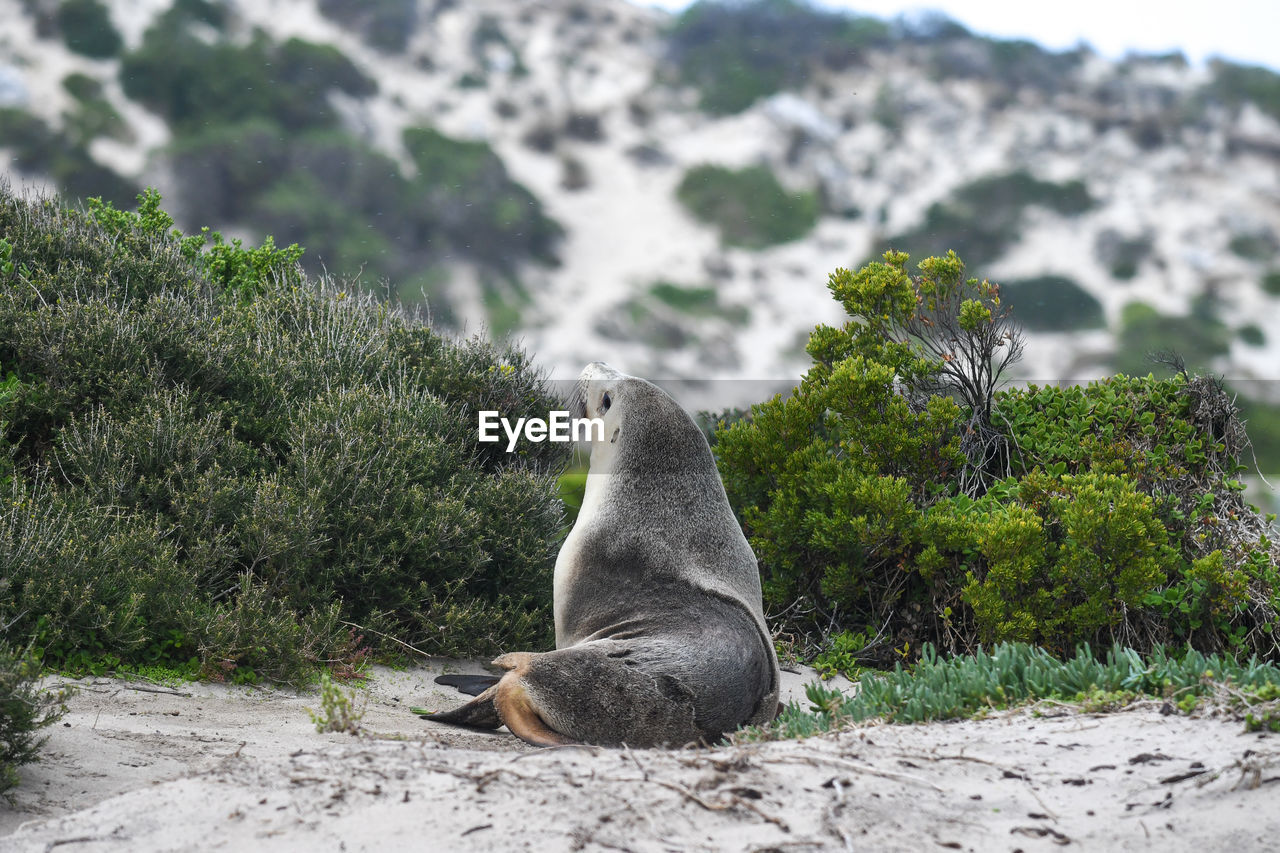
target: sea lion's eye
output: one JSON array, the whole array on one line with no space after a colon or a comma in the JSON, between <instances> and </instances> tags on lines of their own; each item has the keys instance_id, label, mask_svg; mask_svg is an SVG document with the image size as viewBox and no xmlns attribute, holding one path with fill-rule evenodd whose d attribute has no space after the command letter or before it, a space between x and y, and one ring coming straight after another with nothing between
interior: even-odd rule
<instances>
[{"instance_id":1,"label":"sea lion's eye","mask_svg":"<svg viewBox=\"0 0 1280 853\"><path fill-rule=\"evenodd\" d=\"M607 391L603 396L601 401L600 410L601 415L605 414L609 410L611 403L611 397Z\"/></svg>"}]
</instances>

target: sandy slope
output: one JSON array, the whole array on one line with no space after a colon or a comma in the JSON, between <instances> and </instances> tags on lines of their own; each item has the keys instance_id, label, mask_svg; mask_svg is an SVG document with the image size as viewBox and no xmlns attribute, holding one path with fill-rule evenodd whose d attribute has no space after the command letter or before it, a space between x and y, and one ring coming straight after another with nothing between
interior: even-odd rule
<instances>
[{"instance_id":1,"label":"sandy slope","mask_svg":"<svg viewBox=\"0 0 1280 853\"><path fill-rule=\"evenodd\" d=\"M379 669L369 688L364 737L315 734L304 708L318 704L317 696L200 684L158 694L112 679L89 680L52 736L44 763L26 769L13 809L0 811L0 850L99 850L698 849L903 849L1040 850L1070 844L1077 849L1265 850L1280 833L1280 736L1243 733L1239 722L1160 715L1158 705L1112 715L1035 716L1021 711L984 720L921 726L869 726L806 741L682 751L582 749L535 750L507 735L464 732L425 724L408 713L409 704L448 707L458 700L429 686L433 668L402 672ZM803 679L791 677L788 690L797 697Z\"/></svg>"}]
</instances>

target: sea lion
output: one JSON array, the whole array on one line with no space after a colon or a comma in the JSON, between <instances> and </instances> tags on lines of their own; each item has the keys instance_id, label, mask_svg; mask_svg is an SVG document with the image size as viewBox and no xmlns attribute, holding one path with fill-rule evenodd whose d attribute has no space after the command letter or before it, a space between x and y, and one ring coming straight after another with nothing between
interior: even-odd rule
<instances>
[{"instance_id":1,"label":"sea lion","mask_svg":"<svg viewBox=\"0 0 1280 853\"><path fill-rule=\"evenodd\" d=\"M428 717L434 721L488 728L505 724L516 736L536 745L584 743L641 747L713 742L744 724L763 724L776 716L779 688L779 664L764 620L757 562L730 507L706 439L689 415L659 387L598 362L588 365L578 381L574 416L603 419L605 431L591 441L590 464L581 510L557 557L553 593L556 651L507 653L493 662L507 672L465 706Z\"/></svg>"}]
</instances>

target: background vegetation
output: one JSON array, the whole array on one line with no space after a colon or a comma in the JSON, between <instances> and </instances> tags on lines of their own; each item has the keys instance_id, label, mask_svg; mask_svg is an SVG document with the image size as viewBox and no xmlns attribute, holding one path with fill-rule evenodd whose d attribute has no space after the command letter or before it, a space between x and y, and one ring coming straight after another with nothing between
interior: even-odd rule
<instances>
[{"instance_id":1,"label":"background vegetation","mask_svg":"<svg viewBox=\"0 0 1280 853\"><path fill-rule=\"evenodd\" d=\"M677 188L677 198L697 220L719 227L722 240L726 245L758 249L804 237L816 223L819 211L817 194L813 192L789 193L767 166L752 166L737 170L713 165L700 165L688 170Z\"/></svg>"},{"instance_id":2,"label":"background vegetation","mask_svg":"<svg viewBox=\"0 0 1280 853\"><path fill-rule=\"evenodd\" d=\"M1165 380L1119 376L1087 385L995 391L997 374L1021 346L997 287L966 277L957 256L927 259L910 276L903 253L890 253L856 273L840 270L831 276L830 289L852 319L842 328L819 326L809 340L813 366L793 395L753 406L748 416L718 431L715 449L727 491L760 560L766 604L778 628L809 650L823 649L829 660L885 664L932 643L954 654L998 641L1028 641L1063 655L1082 643L1150 650L1162 644L1189 643L1200 650L1278 656L1280 551L1268 537L1268 522L1244 502L1239 478L1249 445L1237 409L1219 382L1182 373Z\"/></svg>"},{"instance_id":3,"label":"background vegetation","mask_svg":"<svg viewBox=\"0 0 1280 853\"><path fill-rule=\"evenodd\" d=\"M362 99L376 92L376 84L334 47L292 39L278 44L260 31L245 45L224 36L210 42L201 32L223 30L227 13L223 5L180 3L158 17L138 48L124 57L120 73L125 93L163 115L176 133L165 155L178 179L178 206L209 220L308 247L303 263L313 276L324 271L359 279L366 289L394 281L395 295L411 302L428 302L437 323L453 321L448 295L441 288L449 262L466 261L488 270L487 287L519 291L517 268L526 260L555 264L555 249L562 232L528 190L511 180L498 156L484 143L453 140L429 128L408 128L401 141L416 171L406 176L396 161L340 127L332 94ZM377 33L406 10L388 4L364 9L356 17ZM330 4L325 14L347 15Z\"/></svg>"},{"instance_id":4,"label":"background vegetation","mask_svg":"<svg viewBox=\"0 0 1280 853\"><path fill-rule=\"evenodd\" d=\"M713 114L730 114L744 111L758 99L785 89L801 87L819 68L841 69L863 60L866 48L889 43L889 26L877 19L825 11L795 0L753 0L749 2L702 2L691 4L675 21L667 37L667 50L679 83L696 87L700 96L699 107Z\"/></svg>"},{"instance_id":5,"label":"background vegetation","mask_svg":"<svg viewBox=\"0 0 1280 853\"><path fill-rule=\"evenodd\" d=\"M98 203L83 212L18 199L6 190L0 196L0 460L0 620L14 637L33 637L48 666L95 669L159 663L212 677L294 679L317 664L349 664L388 634L428 652L480 654L515 647L544 647L550 641L550 569L562 527L554 477L566 460L558 445L532 445L517 458L474 444L475 411L483 406L517 415L543 412L557 404L521 352L472 341L454 344L382 302L303 277L296 247L246 249L210 234L181 237L150 193L135 215Z\"/></svg>"},{"instance_id":6,"label":"background vegetation","mask_svg":"<svg viewBox=\"0 0 1280 853\"><path fill-rule=\"evenodd\" d=\"M1024 169L1007 173L985 176L958 187L948 200L930 205L920 226L891 236L883 241L886 246L919 257L927 255L929 246L947 246L976 266L990 264L1019 239L1021 221L1028 206L1042 207L1064 216L1076 216L1090 209L1095 202L1081 181L1058 183L1039 180Z\"/></svg>"},{"instance_id":7,"label":"background vegetation","mask_svg":"<svg viewBox=\"0 0 1280 853\"><path fill-rule=\"evenodd\" d=\"M63 707L62 702L69 695L66 690L42 691L38 685L41 669L41 661L27 649L16 649L6 640L0 639L0 798L4 797L7 791L18 783L17 767L36 760L44 739L37 734L39 729L49 726L59 718Z\"/></svg>"}]
</instances>

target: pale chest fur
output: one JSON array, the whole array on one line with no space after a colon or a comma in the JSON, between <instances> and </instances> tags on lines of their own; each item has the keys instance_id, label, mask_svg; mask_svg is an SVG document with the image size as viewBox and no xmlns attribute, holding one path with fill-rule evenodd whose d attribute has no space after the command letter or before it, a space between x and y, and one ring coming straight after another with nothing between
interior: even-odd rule
<instances>
[{"instance_id":1,"label":"pale chest fur","mask_svg":"<svg viewBox=\"0 0 1280 853\"><path fill-rule=\"evenodd\" d=\"M562 638L565 633L565 604L568 599L568 592L583 564L580 554L586 531L593 525L601 513L606 485L605 479L609 475L588 473L583 500L576 522L562 545L556 561L553 578L553 611L555 623L557 648L562 647Z\"/></svg>"}]
</instances>

